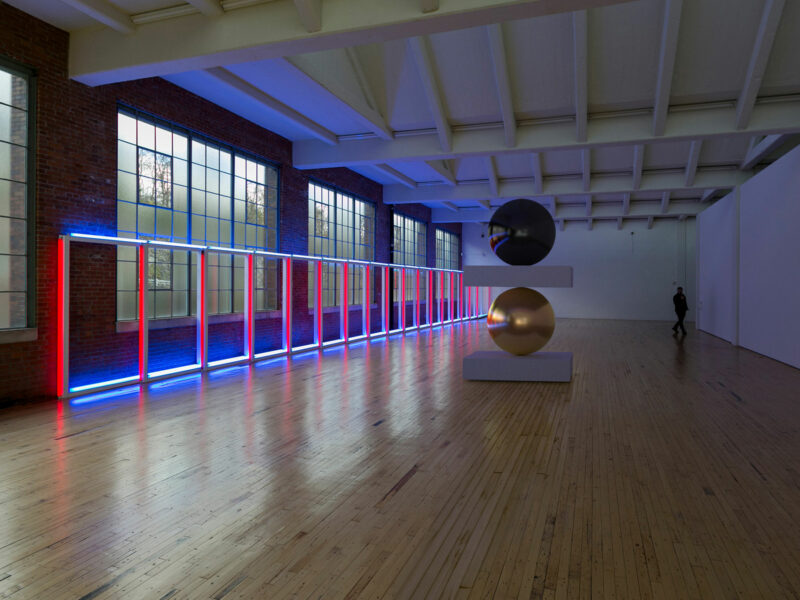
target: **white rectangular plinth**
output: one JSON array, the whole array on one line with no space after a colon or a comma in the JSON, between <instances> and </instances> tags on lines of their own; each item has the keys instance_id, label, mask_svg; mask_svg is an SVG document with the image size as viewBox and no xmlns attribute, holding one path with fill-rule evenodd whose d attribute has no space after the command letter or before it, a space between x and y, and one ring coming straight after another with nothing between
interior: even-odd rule
<instances>
[{"instance_id":1,"label":"white rectangular plinth","mask_svg":"<svg viewBox=\"0 0 800 600\"><path fill-rule=\"evenodd\" d=\"M570 382L572 374L572 352L539 352L524 356L517 356L501 351L479 351L463 358L463 378L471 380L559 382Z\"/></svg>"},{"instance_id":2,"label":"white rectangular plinth","mask_svg":"<svg viewBox=\"0 0 800 600\"><path fill-rule=\"evenodd\" d=\"M573 272L571 266L508 266L496 265L494 266L465 266L463 279L466 286L552 288L557 287L570 289L573 285Z\"/></svg>"}]
</instances>

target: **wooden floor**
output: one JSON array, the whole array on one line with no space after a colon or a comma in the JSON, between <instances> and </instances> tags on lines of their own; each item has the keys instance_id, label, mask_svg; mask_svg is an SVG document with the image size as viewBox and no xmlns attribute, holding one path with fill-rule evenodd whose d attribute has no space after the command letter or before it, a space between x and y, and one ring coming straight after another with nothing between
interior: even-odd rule
<instances>
[{"instance_id":1,"label":"wooden floor","mask_svg":"<svg viewBox=\"0 0 800 600\"><path fill-rule=\"evenodd\" d=\"M800 593L800 371L691 330L686 339L674 338L666 323L561 320L548 350L573 350L575 374L571 384L485 383L461 380L461 356L492 345L481 322L315 354L156 384L143 394L127 393L86 404L55 403L0 410L0 597L17 599L318 598L666 598L797 598Z\"/></svg>"}]
</instances>

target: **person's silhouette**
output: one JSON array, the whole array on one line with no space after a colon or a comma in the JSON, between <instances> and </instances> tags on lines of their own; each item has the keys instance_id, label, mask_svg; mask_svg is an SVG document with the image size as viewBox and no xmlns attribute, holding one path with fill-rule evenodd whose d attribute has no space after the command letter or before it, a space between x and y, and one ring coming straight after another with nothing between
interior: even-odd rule
<instances>
[{"instance_id":1,"label":"person's silhouette","mask_svg":"<svg viewBox=\"0 0 800 600\"><path fill-rule=\"evenodd\" d=\"M679 327L684 335L687 333L684 325L684 320L688 307L685 295L683 293L683 288L678 286L677 291L673 298L674 307L678 320L672 329L676 334Z\"/></svg>"}]
</instances>

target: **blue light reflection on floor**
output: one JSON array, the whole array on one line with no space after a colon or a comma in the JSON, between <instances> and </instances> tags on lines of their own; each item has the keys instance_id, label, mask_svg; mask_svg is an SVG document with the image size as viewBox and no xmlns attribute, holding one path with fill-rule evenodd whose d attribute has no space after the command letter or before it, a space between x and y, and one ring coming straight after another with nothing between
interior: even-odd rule
<instances>
[{"instance_id":1,"label":"blue light reflection on floor","mask_svg":"<svg viewBox=\"0 0 800 600\"><path fill-rule=\"evenodd\" d=\"M140 388L138 384L91 394L70 400L70 406L76 406L101 402L126 396L139 394Z\"/></svg>"},{"instance_id":2,"label":"blue light reflection on floor","mask_svg":"<svg viewBox=\"0 0 800 600\"><path fill-rule=\"evenodd\" d=\"M87 391L98 388L115 385L122 383L132 382L138 380L138 375L137 375L111 380L90 384L69 388L70 393L75 393Z\"/></svg>"}]
</instances>

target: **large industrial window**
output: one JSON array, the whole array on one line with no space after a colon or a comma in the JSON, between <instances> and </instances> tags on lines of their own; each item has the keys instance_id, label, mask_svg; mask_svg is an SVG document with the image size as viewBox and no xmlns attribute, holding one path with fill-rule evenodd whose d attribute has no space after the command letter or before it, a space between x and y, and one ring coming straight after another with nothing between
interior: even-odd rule
<instances>
[{"instance_id":1,"label":"large industrial window","mask_svg":"<svg viewBox=\"0 0 800 600\"><path fill-rule=\"evenodd\" d=\"M308 251L310 255L370 261L374 260L374 246L375 212L374 205L337 190L310 181L309 191ZM338 306L339 288L337 266L329 263L322 266L322 307ZM348 275L348 296L350 304L360 304L363 292L363 275L360 269L350 269ZM309 276L309 305L313 305L313 286L314 278Z\"/></svg>"},{"instance_id":2,"label":"large industrial window","mask_svg":"<svg viewBox=\"0 0 800 600\"><path fill-rule=\"evenodd\" d=\"M394 214L393 223L393 243L392 262L396 264L416 266L427 266L427 231L426 224L400 214ZM424 299L427 289L427 277L420 277L420 294ZM413 291L412 286L406 286L406 300L413 300ZM394 287L394 300L398 301L400 293L398 284L396 279Z\"/></svg>"},{"instance_id":3,"label":"large industrial window","mask_svg":"<svg viewBox=\"0 0 800 600\"><path fill-rule=\"evenodd\" d=\"M170 124L133 111L120 110L118 114L118 158L117 226L119 236L212 246L277 250L278 171L274 166ZM196 254L183 251L159 250L151 253L148 268L149 290L153 296L148 305L150 318L186 317L195 313ZM242 312L244 306L244 258L210 252L208 264L208 310L210 314ZM118 320L136 319L136 296L135 249L118 248ZM277 309L277 263L256 257L256 310Z\"/></svg>"},{"instance_id":4,"label":"large industrial window","mask_svg":"<svg viewBox=\"0 0 800 600\"><path fill-rule=\"evenodd\" d=\"M439 268L457 270L459 267L459 237L452 233L436 228L436 267Z\"/></svg>"},{"instance_id":5,"label":"large industrial window","mask_svg":"<svg viewBox=\"0 0 800 600\"><path fill-rule=\"evenodd\" d=\"M34 298L35 285L33 264L34 252L34 239L33 194L35 190L33 178L34 109L35 94L33 74L25 69L0 59L0 330L33 327L35 323Z\"/></svg>"}]
</instances>

